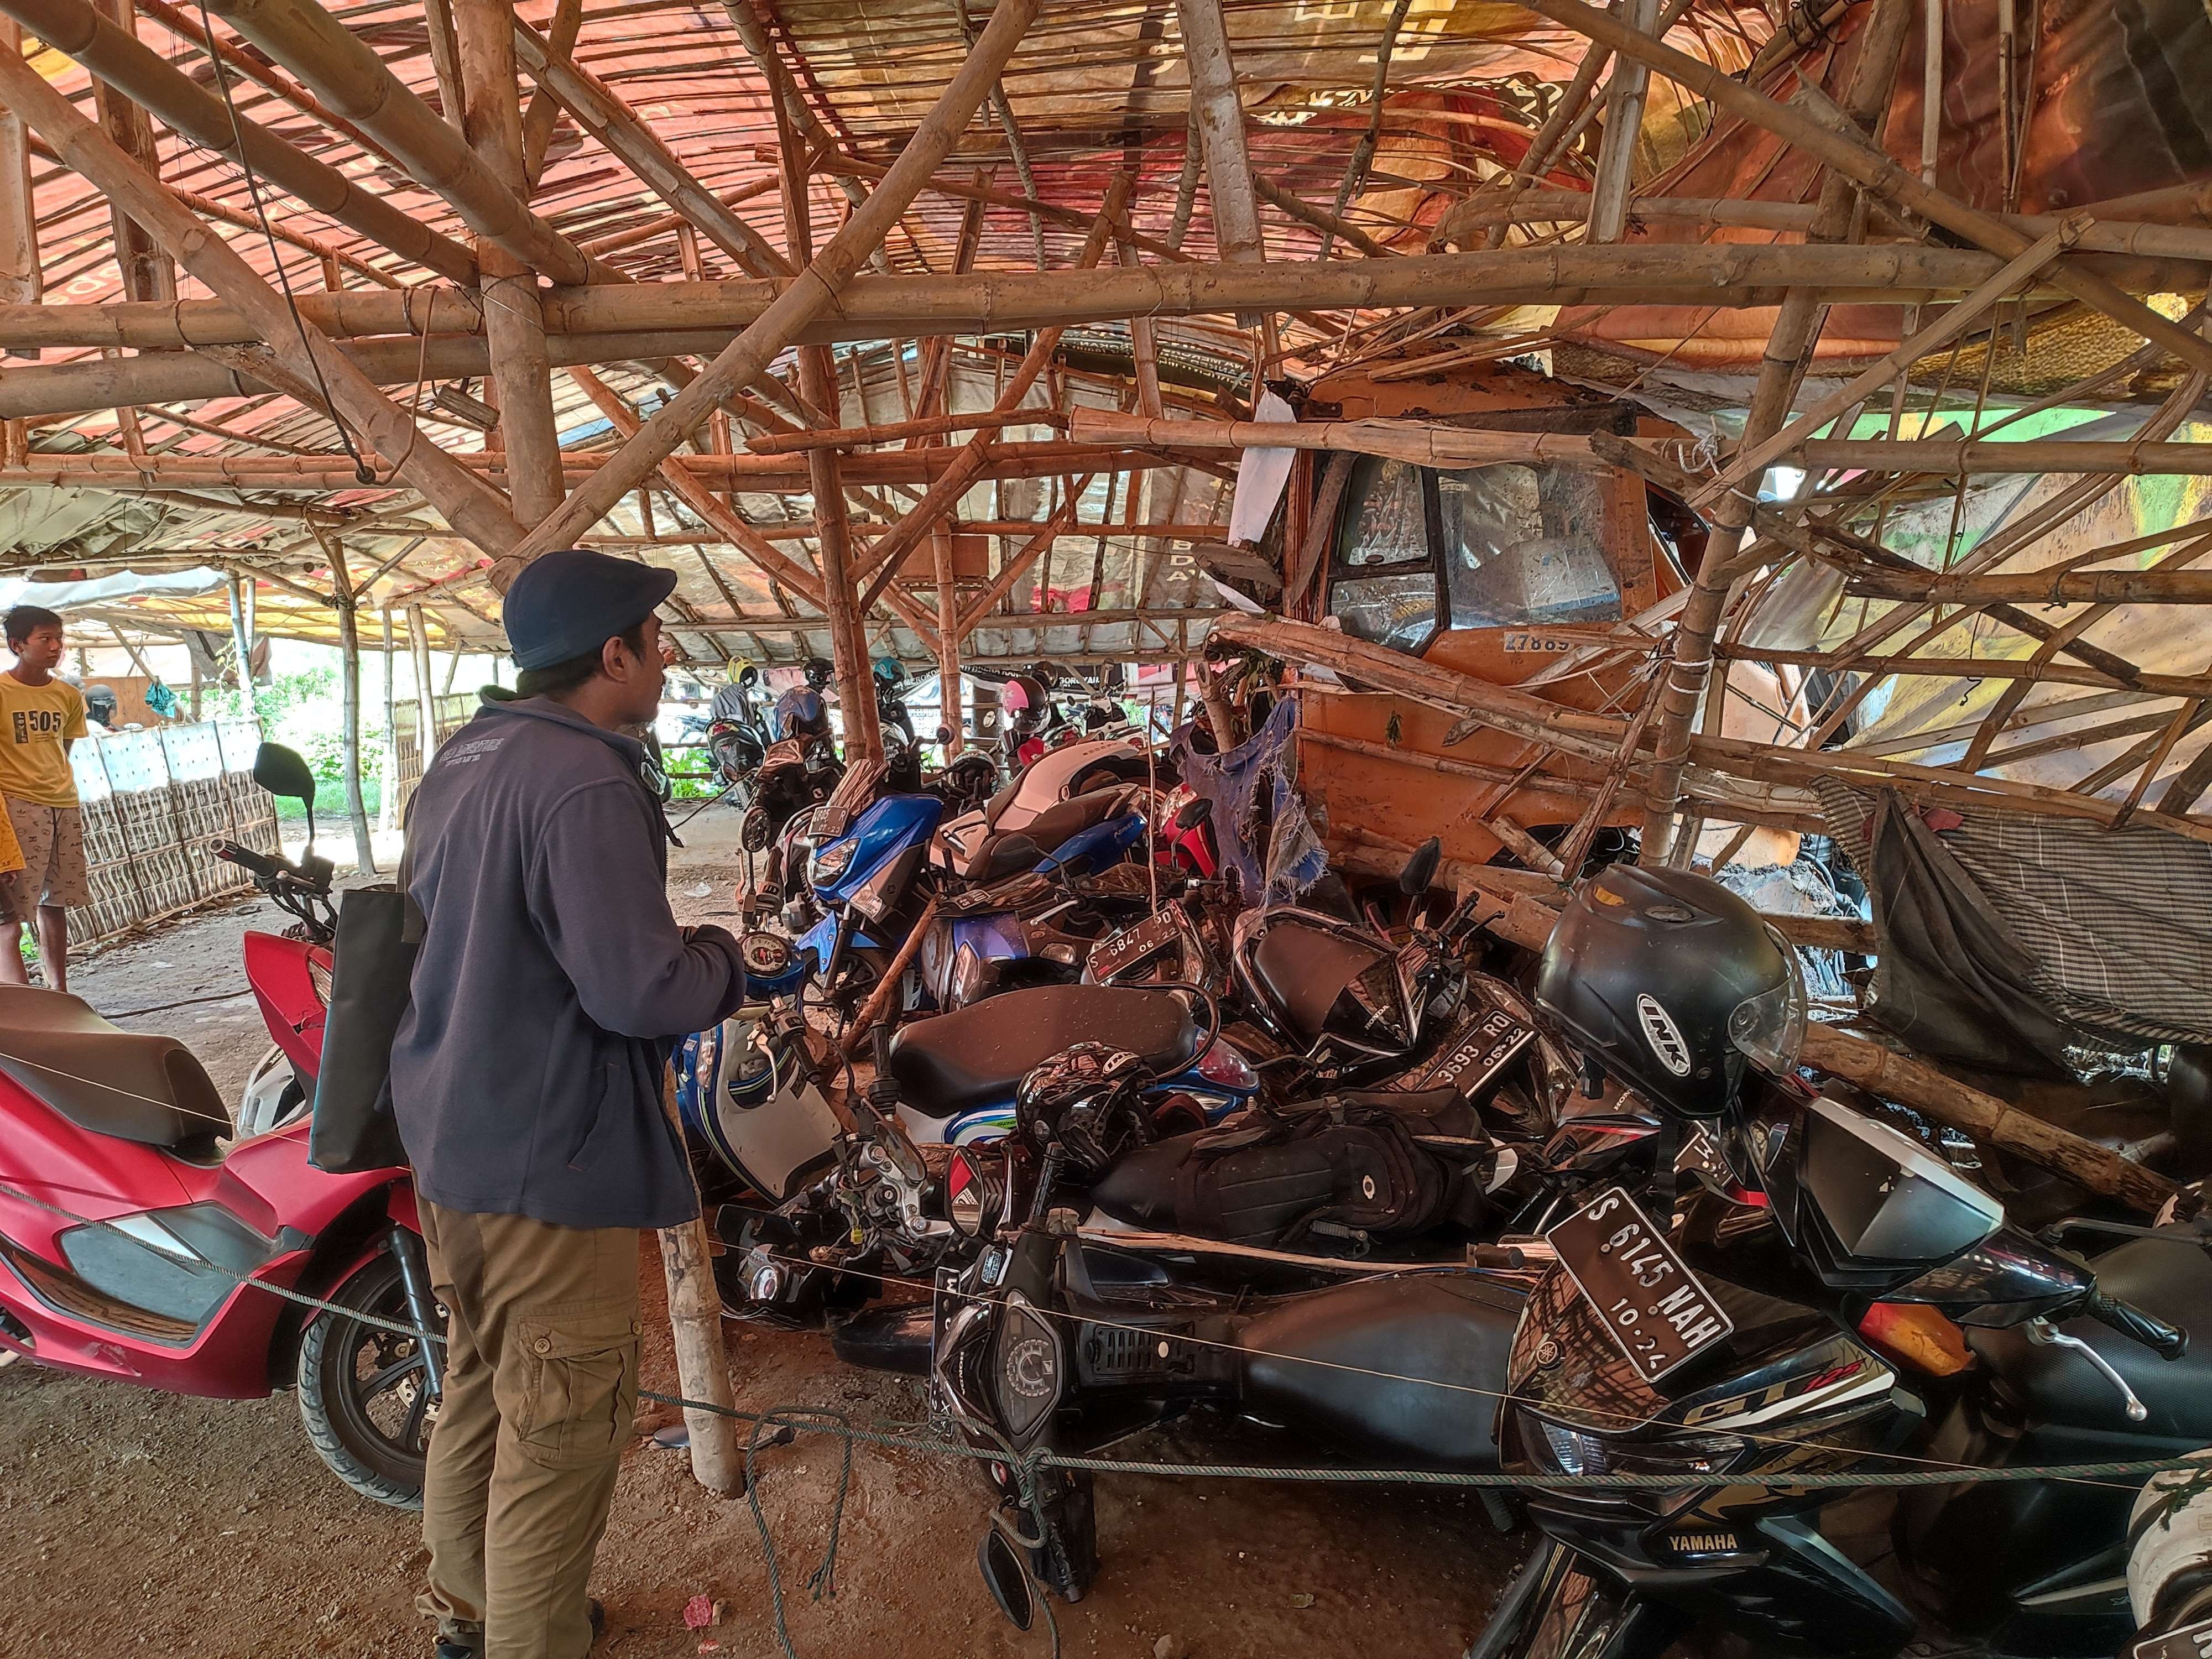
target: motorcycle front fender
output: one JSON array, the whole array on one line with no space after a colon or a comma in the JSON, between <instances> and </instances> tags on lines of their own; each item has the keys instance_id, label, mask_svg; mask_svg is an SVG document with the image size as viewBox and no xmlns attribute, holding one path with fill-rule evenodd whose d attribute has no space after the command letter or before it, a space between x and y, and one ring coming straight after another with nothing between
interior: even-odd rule
<instances>
[{"instance_id":1,"label":"motorcycle front fender","mask_svg":"<svg viewBox=\"0 0 2212 1659\"><path fill-rule=\"evenodd\" d=\"M1521 1571L1467 1653L1467 1659L1660 1659L1680 1629L1680 1619L1659 1603L1646 1600L1555 1540L1545 1539Z\"/></svg>"}]
</instances>

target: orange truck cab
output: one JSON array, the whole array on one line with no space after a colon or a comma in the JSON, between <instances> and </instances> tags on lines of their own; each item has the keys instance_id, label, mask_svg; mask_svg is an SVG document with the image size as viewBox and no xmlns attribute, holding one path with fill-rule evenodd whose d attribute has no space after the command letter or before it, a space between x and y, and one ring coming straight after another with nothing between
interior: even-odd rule
<instances>
[{"instance_id":1,"label":"orange truck cab","mask_svg":"<svg viewBox=\"0 0 2212 1659\"><path fill-rule=\"evenodd\" d=\"M1285 544L1300 548L1327 534L1317 577L1291 598L1294 614L1493 684L1523 686L1565 706L1632 714L1649 683L1643 653L1583 668L1569 659L1641 618L1656 642L1669 624L1661 604L1684 588L1705 550L1705 527L1688 509L1623 468L1548 461L1444 470L1368 456L1352 458L1340 492L1326 487L1331 456L1301 453ZM1447 746L1453 716L1400 696L1317 690L1303 700L1299 775L1307 796L1323 804L1331 836L1407 847L1436 834L1448 858L1490 863L1504 845L1493 828L1502 819L1524 831L1574 823L1604 767L1480 726ZM1316 380L1299 411L1301 420L1422 419L1492 430L1679 437L1682 429L1628 404L1512 364L1415 374L1370 363ZM1726 728L1771 739L1785 700L1771 675L1739 662L1731 678ZM1616 798L1607 824L1638 823L1641 799L1630 789Z\"/></svg>"}]
</instances>

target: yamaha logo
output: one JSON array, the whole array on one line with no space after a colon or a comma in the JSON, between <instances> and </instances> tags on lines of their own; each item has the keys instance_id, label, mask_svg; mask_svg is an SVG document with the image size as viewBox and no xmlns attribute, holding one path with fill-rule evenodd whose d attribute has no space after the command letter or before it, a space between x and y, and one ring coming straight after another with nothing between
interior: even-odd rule
<instances>
[{"instance_id":1,"label":"yamaha logo","mask_svg":"<svg viewBox=\"0 0 2212 1659\"><path fill-rule=\"evenodd\" d=\"M1663 1066L1675 1077L1688 1078L1692 1068L1687 1046L1672 1018L1656 1000L1647 994L1639 994L1636 1002L1641 1026L1647 1042Z\"/></svg>"}]
</instances>

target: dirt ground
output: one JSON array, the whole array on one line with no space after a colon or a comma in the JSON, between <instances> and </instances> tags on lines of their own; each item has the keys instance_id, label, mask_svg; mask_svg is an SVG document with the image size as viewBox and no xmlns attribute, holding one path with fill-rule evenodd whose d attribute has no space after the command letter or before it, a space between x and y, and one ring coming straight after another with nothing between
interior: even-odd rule
<instances>
[{"instance_id":1,"label":"dirt ground","mask_svg":"<svg viewBox=\"0 0 2212 1659\"><path fill-rule=\"evenodd\" d=\"M412 1611L422 1560L415 1516L373 1506L339 1483L310 1450L289 1395L245 1404L161 1395L15 1363L0 1373L0 1656L80 1652L186 1656L414 1656L428 1651L428 1628ZM1454 1656L1462 1652L1528 1545L1494 1533L1474 1497L1438 1492L1131 1477L1099 1482L1100 1582L1081 1605L1054 1605L1064 1651L1122 1659L1222 1659L1245 1655ZM798 1655L1046 1656L1053 1647L1042 1626L1023 1636L1000 1618L974 1567L988 1498L971 1466L857 1446L839 1542L835 1598L812 1601L805 1586L828 1540L840 1459L838 1442L807 1437L761 1455L758 1493L781 1571L791 1640ZM766 1557L747 1502L713 1498L690 1480L687 1459L650 1441L674 1413L647 1406L623 1467L592 1586L609 1612L599 1653L646 1659L715 1652L759 1659L777 1654ZM275 927L270 906L240 902L94 956L72 975L72 988L109 1015L243 988L238 938L247 927ZM731 1324L725 1328L741 1406L830 1406L860 1423L920 1418L920 1385L841 1366L823 1339ZM169 1031L191 1044L229 1097L268 1043L252 1003L243 996L125 1020L132 1029ZM685 827L670 886L679 916L699 921L732 908L734 813L714 807ZM1206 1419L1132 1443L1116 1454L1155 1460L1304 1460L1305 1449ZM655 1252L641 1255L647 1304L644 1386L676 1389ZM687 1630L684 1605L700 1595L725 1604L720 1624Z\"/></svg>"}]
</instances>

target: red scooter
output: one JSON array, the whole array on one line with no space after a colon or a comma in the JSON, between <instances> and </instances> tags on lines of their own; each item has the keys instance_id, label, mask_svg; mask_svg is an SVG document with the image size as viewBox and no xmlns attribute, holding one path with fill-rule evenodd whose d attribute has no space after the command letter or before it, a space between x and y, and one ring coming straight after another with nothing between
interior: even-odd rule
<instances>
[{"instance_id":1,"label":"red scooter","mask_svg":"<svg viewBox=\"0 0 2212 1659\"><path fill-rule=\"evenodd\" d=\"M439 1347L368 1321L442 1334L407 1169L328 1175L308 1163L308 1116L226 1145L233 1122L200 1060L173 1037L124 1031L72 994L0 986L0 1346L51 1366L184 1394L247 1399L295 1387L308 1437L328 1465L356 1491L398 1507L420 1506L425 1449L443 1377ZM248 932L243 941L248 981L274 1037L312 1100L330 988L331 862L313 854L313 773L293 750L264 744L253 775L270 793L303 799L309 809L309 849L297 863L218 842L214 853L248 871L260 889L301 923L285 936ZM341 1311L327 1311L275 1292L281 1289L328 1301Z\"/></svg>"}]
</instances>

